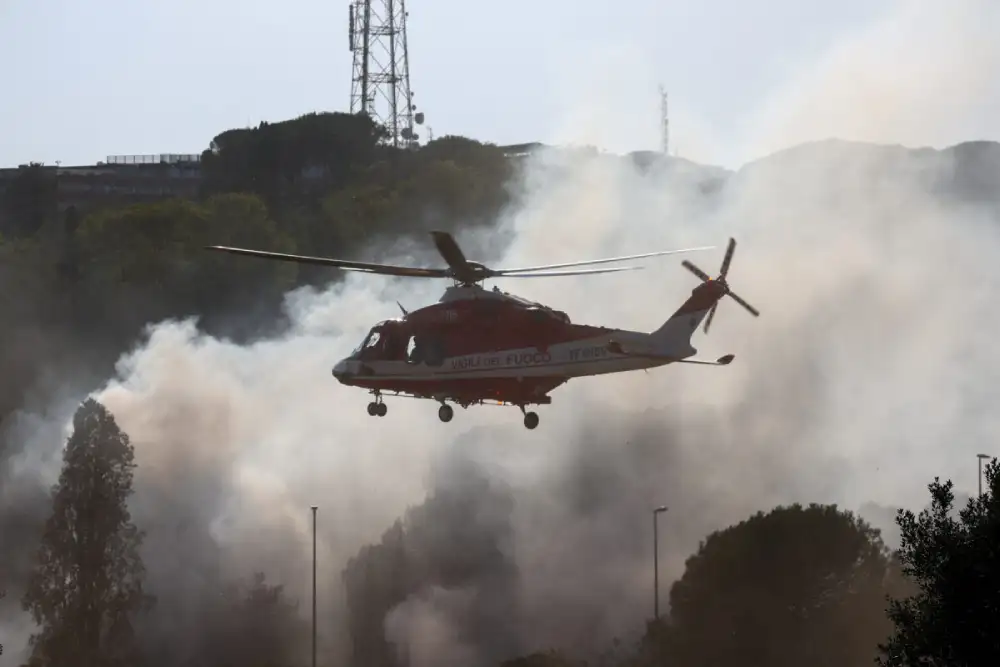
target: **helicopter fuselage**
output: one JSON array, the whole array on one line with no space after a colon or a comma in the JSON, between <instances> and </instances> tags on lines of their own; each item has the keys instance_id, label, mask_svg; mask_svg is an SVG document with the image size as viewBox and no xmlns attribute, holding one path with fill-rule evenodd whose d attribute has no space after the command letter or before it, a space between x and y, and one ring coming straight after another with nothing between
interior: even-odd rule
<instances>
[{"instance_id":1,"label":"helicopter fuselage","mask_svg":"<svg viewBox=\"0 0 1000 667\"><path fill-rule=\"evenodd\" d=\"M336 365L332 373L342 384L370 389L377 393L398 393L467 405L484 402L524 405L550 403L549 392L573 378L651 368L686 359L697 353L690 343L690 336L723 292L700 285L686 304L657 331L650 333L572 323L565 313L502 292L473 287L451 288L439 303L375 325L355 351Z\"/></svg>"}]
</instances>

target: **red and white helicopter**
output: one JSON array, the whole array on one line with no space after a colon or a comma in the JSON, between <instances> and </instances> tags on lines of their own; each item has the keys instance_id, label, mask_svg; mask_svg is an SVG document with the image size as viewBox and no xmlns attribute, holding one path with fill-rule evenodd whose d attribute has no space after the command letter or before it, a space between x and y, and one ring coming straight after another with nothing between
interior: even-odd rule
<instances>
[{"instance_id":1,"label":"red and white helicopter","mask_svg":"<svg viewBox=\"0 0 1000 667\"><path fill-rule=\"evenodd\" d=\"M439 420L449 422L454 414L449 402L463 406L488 403L520 407L528 430L538 426L539 416L525 407L551 403L550 392L572 378L647 369L673 363L728 365L735 356L730 354L713 361L691 359L696 353L690 337L704 319L707 333L719 300L728 295L756 317L760 313L730 290L726 280L736 243L731 238L718 277L714 279L685 259L681 264L701 279L689 298L657 329L648 333L572 323L565 313L480 284L488 278L541 277L603 273L642 268L638 266L562 271L557 269L709 249L713 246L654 252L628 256L497 271L467 259L452 236L444 232L431 232L436 246L449 268L413 268L218 246L208 249L269 259L330 266L346 270L405 277L449 278L454 281L437 303L408 313L402 306L403 318L386 320L374 325L358 347L332 368L333 376L344 385L368 389L375 399L368 406L369 416L386 416L387 408L382 397L387 393L439 401Z\"/></svg>"}]
</instances>

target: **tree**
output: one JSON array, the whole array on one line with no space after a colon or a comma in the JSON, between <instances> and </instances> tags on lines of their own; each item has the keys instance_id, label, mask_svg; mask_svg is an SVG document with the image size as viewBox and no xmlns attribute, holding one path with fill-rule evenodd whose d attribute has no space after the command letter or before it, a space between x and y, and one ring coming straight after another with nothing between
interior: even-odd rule
<instances>
[{"instance_id":1,"label":"tree","mask_svg":"<svg viewBox=\"0 0 1000 667\"><path fill-rule=\"evenodd\" d=\"M147 322L172 317L198 315L211 324L214 316L220 319L248 310L259 320L264 314L256 310L260 303L274 304L276 310L283 293L294 286L297 267L288 263L236 260L231 256L205 251L204 245L232 245L286 252L295 251L294 242L279 230L260 199L252 195L226 194L212 197L203 203L174 200L101 211L88 216L81 225L78 234L80 256L87 270L88 286L94 301L115 312L122 319L130 312L129 329L137 329Z\"/></svg>"},{"instance_id":2,"label":"tree","mask_svg":"<svg viewBox=\"0 0 1000 667\"><path fill-rule=\"evenodd\" d=\"M17 174L5 188L0 188L0 233L5 233L14 238L30 237L41 229L47 221L55 216L57 209L57 202L56 198L58 187L54 169L46 167L39 162L21 166Z\"/></svg>"},{"instance_id":3,"label":"tree","mask_svg":"<svg viewBox=\"0 0 1000 667\"><path fill-rule=\"evenodd\" d=\"M343 187L355 174L368 166L377 156L377 145L385 131L365 115L340 113L312 113L277 123L261 122L257 128L235 129L217 135L202 156L206 193L251 192L263 197L271 206L288 198L294 198L309 181L319 180L329 187Z\"/></svg>"},{"instance_id":4,"label":"tree","mask_svg":"<svg viewBox=\"0 0 1000 667\"><path fill-rule=\"evenodd\" d=\"M886 595L894 592L898 582L891 559L876 530L849 512L815 504L777 508L710 535L686 564L685 574L671 587L669 618L649 625L642 652L645 664L681 664L692 667L754 664L763 667L811 665L816 667L870 664L877 655L878 643L888 637L891 628L885 615Z\"/></svg>"},{"instance_id":5,"label":"tree","mask_svg":"<svg viewBox=\"0 0 1000 667\"><path fill-rule=\"evenodd\" d=\"M452 617L452 630L486 655L496 656L513 641L509 614L498 610L513 608L516 585L516 569L508 554L512 532L510 517L514 504L510 489L490 479L468 461L457 461L460 471L453 471L421 505L412 507L383 534L379 543L364 546L346 565L342 573L347 611L346 629L351 639L351 664L391 666L400 664L397 649L386 638L385 619L392 609L410 597L430 587L475 590L477 595L492 601L488 608L470 610L469 614Z\"/></svg>"},{"instance_id":6,"label":"tree","mask_svg":"<svg viewBox=\"0 0 1000 667\"><path fill-rule=\"evenodd\" d=\"M916 515L907 509L898 511L897 520L901 533L900 558L905 572L913 581L916 590L912 596L891 602L889 616L896 629L883 648L878 662L885 667L906 667L920 665L958 667L1000 664L1000 637L995 633L1000 625L1000 466L995 459L986 468L987 487L981 498L972 498L956 517L952 481L941 483L937 477L930 485L931 506Z\"/></svg>"},{"instance_id":7,"label":"tree","mask_svg":"<svg viewBox=\"0 0 1000 667\"><path fill-rule=\"evenodd\" d=\"M31 638L31 664L43 667L82 665L97 667L133 665L137 658L131 616L151 606L153 599L143 591L144 568L138 551L144 535L132 524L126 502L133 489L133 449L126 434L121 431L109 411L93 398L84 402L74 415L74 429L64 449L62 474L53 490L52 512L45 526L41 542L22 602L41 630Z\"/></svg>"},{"instance_id":8,"label":"tree","mask_svg":"<svg viewBox=\"0 0 1000 667\"><path fill-rule=\"evenodd\" d=\"M228 586L222 591L220 613L215 617L219 625L209 633L202 655L203 663L217 667L273 667L303 663L309 641L310 626L299 616L297 604L287 599L283 585L269 585L263 572L256 572L250 581Z\"/></svg>"},{"instance_id":9,"label":"tree","mask_svg":"<svg viewBox=\"0 0 1000 667\"><path fill-rule=\"evenodd\" d=\"M571 660L558 651L550 650L549 651L537 652L505 661L499 667L584 667L579 663Z\"/></svg>"}]
</instances>

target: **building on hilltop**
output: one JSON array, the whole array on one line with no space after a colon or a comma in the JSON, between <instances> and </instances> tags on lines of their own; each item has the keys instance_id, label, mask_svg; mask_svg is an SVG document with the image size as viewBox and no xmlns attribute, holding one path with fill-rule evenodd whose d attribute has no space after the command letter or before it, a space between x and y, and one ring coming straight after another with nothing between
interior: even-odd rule
<instances>
[{"instance_id":1,"label":"building on hilltop","mask_svg":"<svg viewBox=\"0 0 1000 667\"><path fill-rule=\"evenodd\" d=\"M114 203L138 203L175 197L194 198L197 194L203 179L199 154L161 154L157 155L113 155L93 166L58 167L56 171L60 209L73 205L83 208L95 204Z\"/></svg>"},{"instance_id":2,"label":"building on hilltop","mask_svg":"<svg viewBox=\"0 0 1000 667\"><path fill-rule=\"evenodd\" d=\"M72 207L86 209L98 205L140 203L176 197L196 197L202 181L201 158L200 154L155 154L151 155L113 155L95 165L73 166L40 166L45 175L55 179L59 211ZM4 190L22 171L32 165L21 165L15 168L0 169L0 191Z\"/></svg>"}]
</instances>

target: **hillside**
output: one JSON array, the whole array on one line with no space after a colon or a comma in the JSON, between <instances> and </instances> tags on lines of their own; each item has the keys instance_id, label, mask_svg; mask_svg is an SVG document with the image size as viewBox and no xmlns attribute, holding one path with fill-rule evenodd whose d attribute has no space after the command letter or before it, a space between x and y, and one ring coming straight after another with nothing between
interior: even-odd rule
<instances>
[{"instance_id":1,"label":"hillside","mask_svg":"<svg viewBox=\"0 0 1000 667\"><path fill-rule=\"evenodd\" d=\"M336 280L337 274L311 267L237 262L200 253L199 246L210 243L259 247L288 252L353 257L376 245L384 250L425 244L424 232L434 227L455 230L493 225L500 216L517 208L516 189L508 187L527 157L506 157L499 147L459 137L443 137L413 152L396 152L378 145L378 132L346 114L311 114L300 119L218 134L202 157L203 176L197 197L124 205L107 202L87 208L59 209L56 179L41 168L27 168L0 193L0 298L6 315L0 325L0 422L10 429L9 416L21 407L42 408L62 381L46 375L59 367L59 377L103 378L118 355L136 340L146 323L196 315L205 331L243 341L275 333L283 327L282 295L294 287ZM631 164L651 178L682 179L710 198L724 199L754 181L794 183L804 173L852 173L862 192L899 175L917 174L929 192L970 205L1000 206L1000 143L984 141L967 142L939 151L831 140L800 145L756 160L734 172L649 152L605 157ZM532 144L525 149L559 156L551 162L569 168L578 152Z\"/></svg>"},{"instance_id":2,"label":"hillside","mask_svg":"<svg viewBox=\"0 0 1000 667\"><path fill-rule=\"evenodd\" d=\"M884 145L831 139L798 145L772 154L749 163L730 176L728 185L737 187L749 180L759 178L775 178L790 181L805 173L854 173L860 185L876 184L902 176L916 177L930 193L970 204L1000 203L1000 143L991 141L969 141L939 150L931 148L910 148L898 145Z\"/></svg>"}]
</instances>

